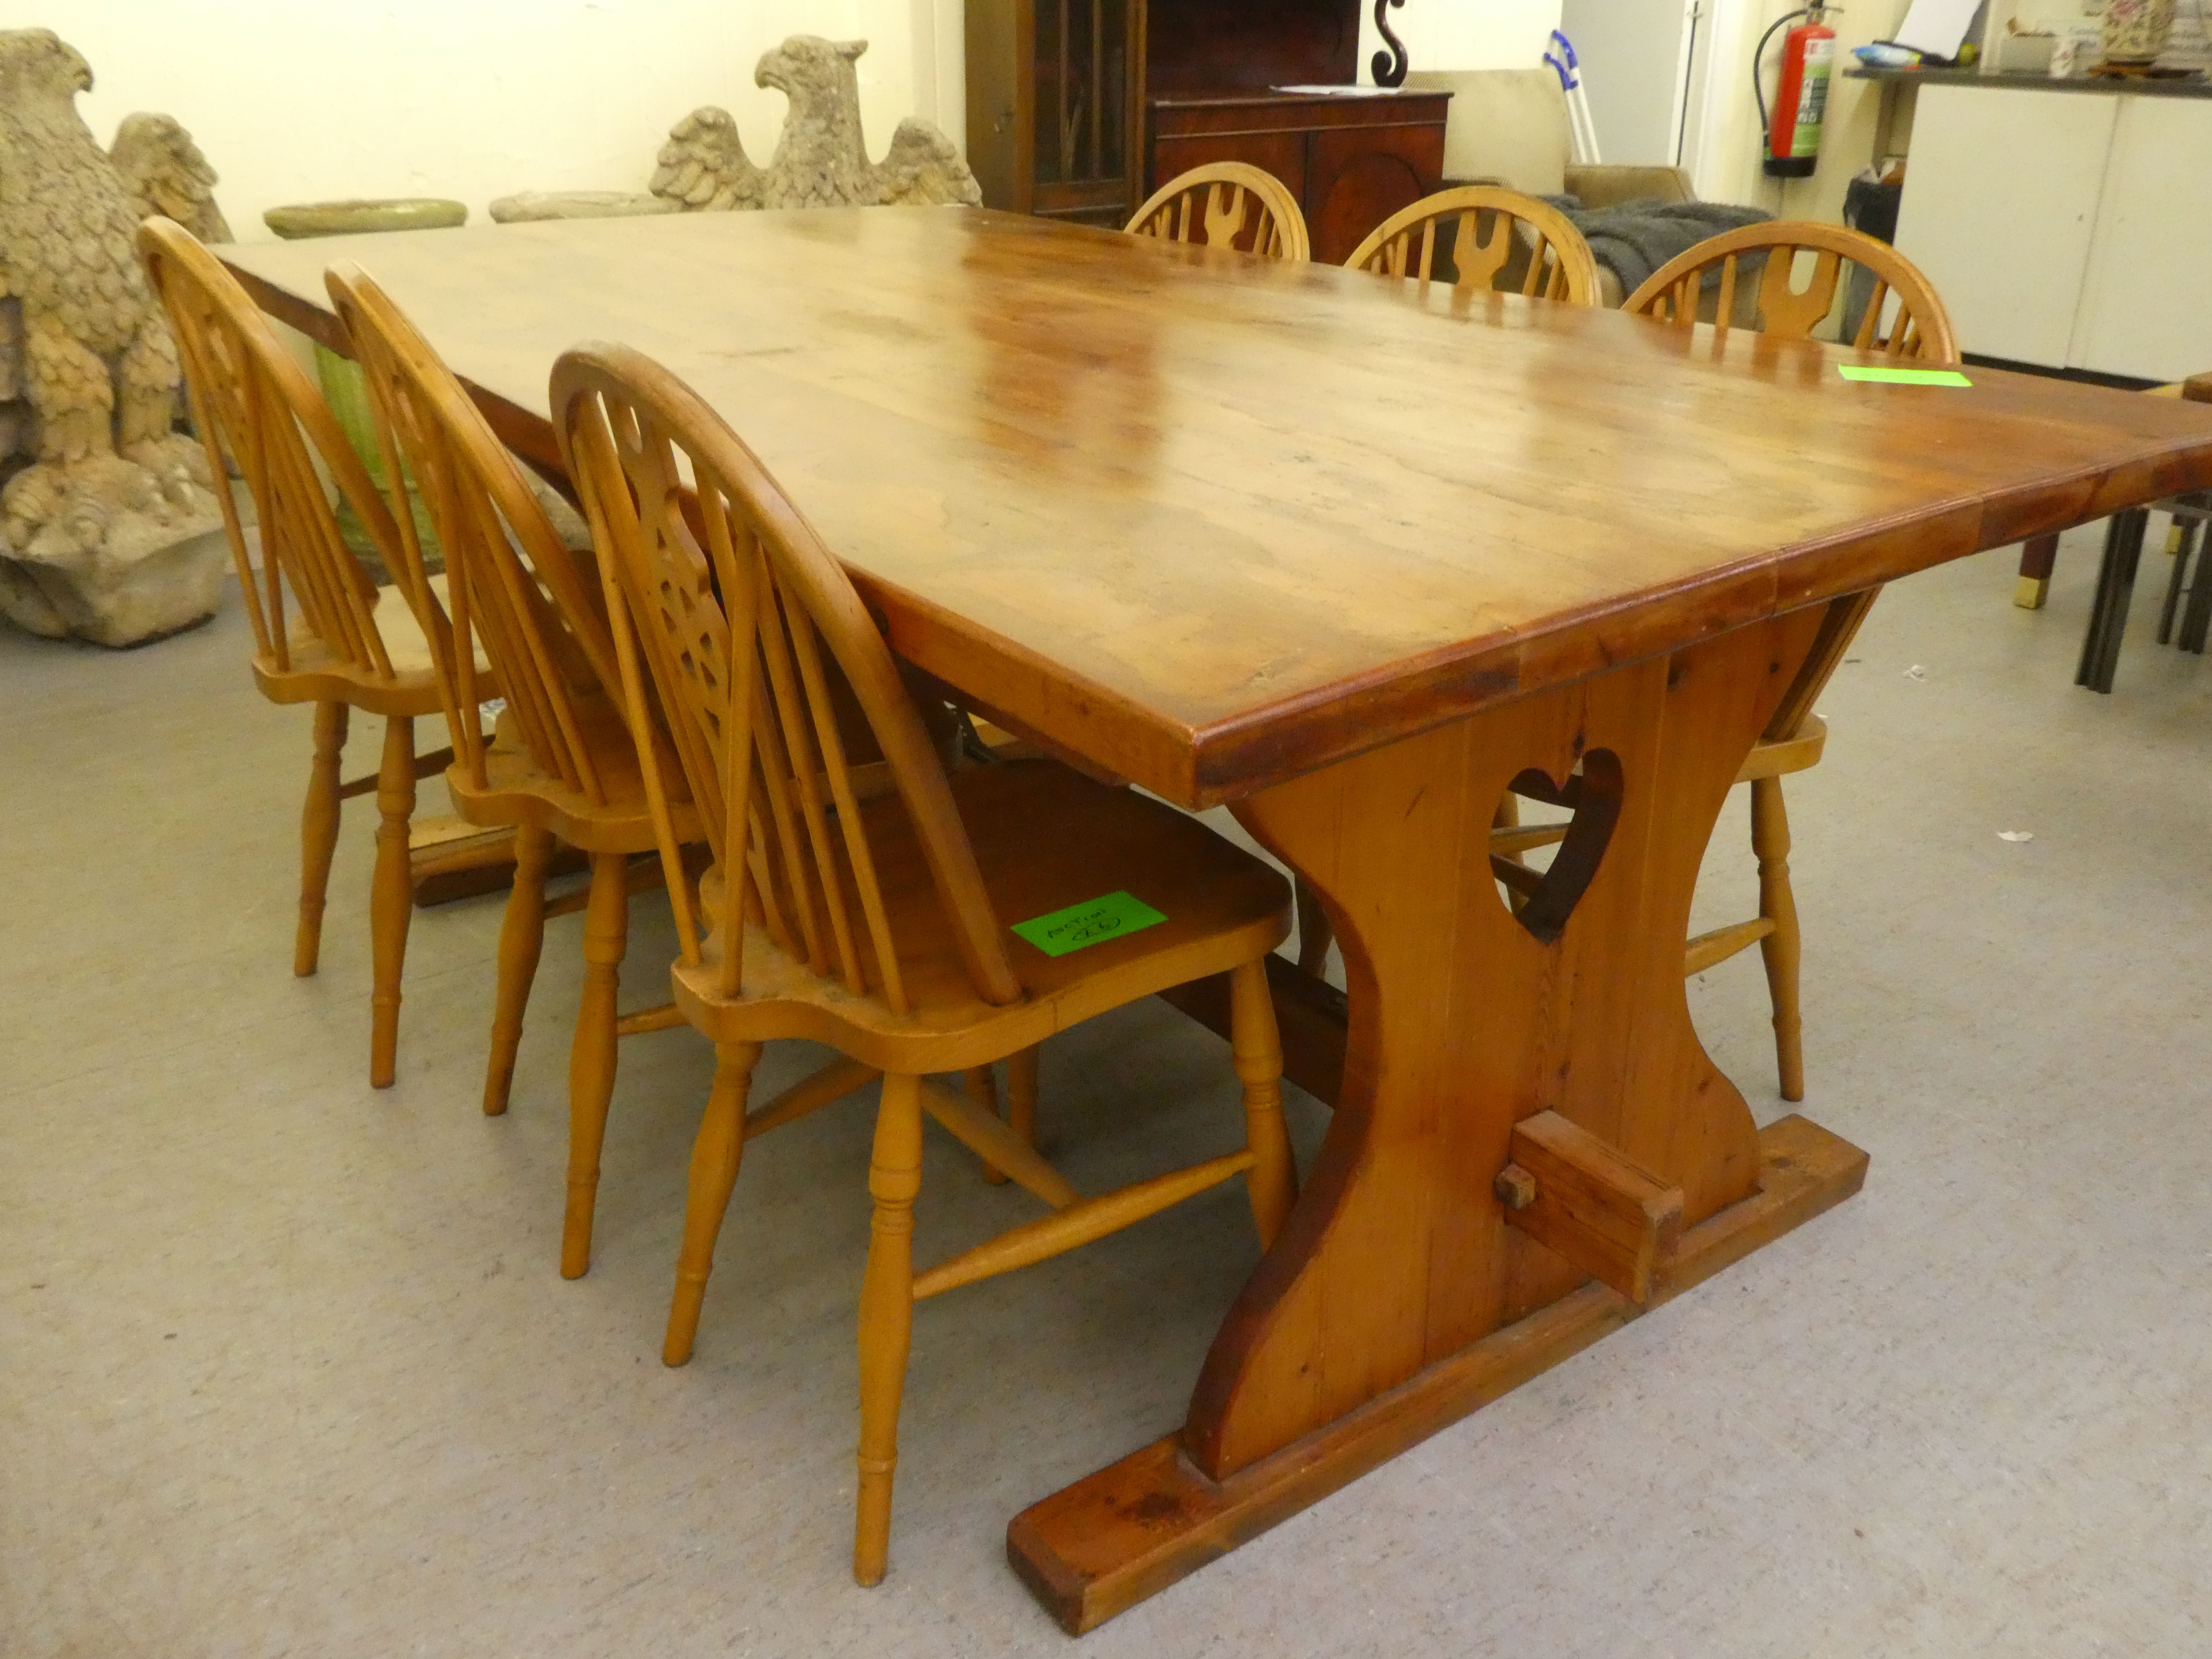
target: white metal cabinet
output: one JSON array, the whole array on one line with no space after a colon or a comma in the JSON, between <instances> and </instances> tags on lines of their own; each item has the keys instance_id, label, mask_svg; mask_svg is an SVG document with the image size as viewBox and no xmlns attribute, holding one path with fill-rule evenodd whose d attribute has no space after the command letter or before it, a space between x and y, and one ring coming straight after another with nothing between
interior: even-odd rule
<instances>
[{"instance_id":1,"label":"white metal cabinet","mask_svg":"<svg viewBox=\"0 0 2212 1659\"><path fill-rule=\"evenodd\" d=\"M2123 98L2118 122L2066 364L2169 382L2212 368L2212 100L2157 96Z\"/></svg>"},{"instance_id":2,"label":"white metal cabinet","mask_svg":"<svg viewBox=\"0 0 2212 1659\"><path fill-rule=\"evenodd\" d=\"M2142 101L2106 94L1927 85L1920 87L1895 245L1927 275L1945 302L1964 351L2054 367L2068 363L2119 106Z\"/></svg>"}]
</instances>

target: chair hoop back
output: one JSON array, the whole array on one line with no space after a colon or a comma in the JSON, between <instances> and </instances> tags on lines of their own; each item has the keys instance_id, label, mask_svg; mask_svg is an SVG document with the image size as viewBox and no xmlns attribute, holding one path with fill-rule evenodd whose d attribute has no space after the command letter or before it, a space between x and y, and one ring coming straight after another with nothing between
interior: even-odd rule
<instances>
[{"instance_id":1,"label":"chair hoop back","mask_svg":"<svg viewBox=\"0 0 2212 1659\"><path fill-rule=\"evenodd\" d=\"M399 540L391 514L319 391L234 276L190 234L167 217L146 219L137 231L137 249L169 319L183 362L195 424L218 483L229 474L225 453L235 459L257 507L264 568L256 579L235 507L227 488L216 489L258 653L283 672L292 668L285 597L288 591L308 630L340 661L372 678L391 679L392 666L374 620L376 586L343 541L314 462L319 459L390 569L399 568Z\"/></svg>"},{"instance_id":2,"label":"chair hoop back","mask_svg":"<svg viewBox=\"0 0 2212 1659\"><path fill-rule=\"evenodd\" d=\"M1743 256L1763 255L1756 297L1760 335L1806 340L1835 307L1844 264L1862 266L1875 281L1850 344L1860 350L1936 363L1955 363L1960 356L1948 312L1929 281L1895 248L1857 231L1812 222L1775 221L1738 228L1698 244L1660 267L1624 303L1622 310L1687 330L1696 323L1706 273L1719 269L1714 328L1723 337L1732 328ZM1786 741L1804 731L1818 700L1879 592L1874 588L1831 602L1815 643L1762 734L1765 741ZM1810 277L1802 290L1793 286L1802 253L1813 255Z\"/></svg>"},{"instance_id":3,"label":"chair hoop back","mask_svg":"<svg viewBox=\"0 0 2212 1659\"><path fill-rule=\"evenodd\" d=\"M1197 243L1294 262L1310 259L1310 234L1295 197L1272 174L1244 162L1222 161L1194 167L1168 182L1140 207L1125 228L1125 233L1182 243Z\"/></svg>"},{"instance_id":4,"label":"chair hoop back","mask_svg":"<svg viewBox=\"0 0 2212 1659\"><path fill-rule=\"evenodd\" d=\"M596 694L611 708L618 705L618 672L597 578L561 540L520 468L451 371L385 291L356 263L343 260L326 272L326 287L365 374L388 477L411 477L425 501L447 561L447 606L441 607L430 584L412 514L398 515L405 577L427 629L455 755L476 788L486 787L486 746L477 708L489 689L478 682L477 649L492 671L514 730L538 769L598 805L608 801L583 730L579 705Z\"/></svg>"},{"instance_id":5,"label":"chair hoop back","mask_svg":"<svg viewBox=\"0 0 2212 1659\"><path fill-rule=\"evenodd\" d=\"M1346 261L1346 267L1427 283L1436 278L1440 226L1453 220L1457 225L1448 251L1457 290L1475 291L1492 289L1510 269L1516 252L1525 249L1528 258L1517 290L1525 296L1589 306L1600 304L1601 289L1596 263L1583 237L1559 210L1534 198L1498 186L1468 185L1449 188L1419 200L1389 216L1368 236Z\"/></svg>"},{"instance_id":6,"label":"chair hoop back","mask_svg":"<svg viewBox=\"0 0 2212 1659\"><path fill-rule=\"evenodd\" d=\"M740 993L744 921L757 921L779 947L856 996L878 996L896 1014L910 1011L833 699L834 669L847 678L918 839L972 987L981 1000L1003 1006L1022 998L941 763L890 652L842 568L753 453L704 401L661 366L627 347L588 344L562 355L550 380L554 422L594 535L626 701L636 729L649 675L725 885L721 992ZM685 959L697 960L690 918L678 914ZM650 787L657 761L641 742ZM662 833L662 858L673 859L672 836ZM672 899L684 885L670 866Z\"/></svg>"},{"instance_id":7,"label":"chair hoop back","mask_svg":"<svg viewBox=\"0 0 2212 1659\"><path fill-rule=\"evenodd\" d=\"M1858 231L1812 222L1776 221L1740 228L1708 239L1663 264L1624 302L1623 310L1687 328L1696 321L1705 277L1717 266L1719 276L1714 327L1723 334L1730 329L1739 283L1739 265L1747 253L1764 256L1756 296L1761 335L1784 339L1808 339L1835 307L1843 264L1856 264L1873 277L1873 289L1850 345L1889 356L1943 363L1959 362L1959 349L1948 313L1931 283L1896 249ZM1810 276L1802 289L1794 286L1801 253L1813 255Z\"/></svg>"}]
</instances>

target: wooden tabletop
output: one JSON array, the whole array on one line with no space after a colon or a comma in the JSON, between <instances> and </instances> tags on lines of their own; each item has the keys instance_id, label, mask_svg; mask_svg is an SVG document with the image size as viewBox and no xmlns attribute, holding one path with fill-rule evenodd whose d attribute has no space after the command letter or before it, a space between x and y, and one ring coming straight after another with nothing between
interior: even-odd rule
<instances>
[{"instance_id":1,"label":"wooden tabletop","mask_svg":"<svg viewBox=\"0 0 2212 1659\"><path fill-rule=\"evenodd\" d=\"M852 571L904 655L1009 718L1183 805L1209 805L1489 705L1812 602L2212 480L2212 410L1978 368L1968 390L1846 383L1835 370L1853 355L1493 295L1468 298L1331 267L1287 267L997 213L947 209L747 213L509 225L220 249L272 313L336 345L321 272L338 257L359 260L410 313L524 453L552 461L546 376L559 351L586 338L629 343L693 383L757 450Z\"/></svg>"}]
</instances>

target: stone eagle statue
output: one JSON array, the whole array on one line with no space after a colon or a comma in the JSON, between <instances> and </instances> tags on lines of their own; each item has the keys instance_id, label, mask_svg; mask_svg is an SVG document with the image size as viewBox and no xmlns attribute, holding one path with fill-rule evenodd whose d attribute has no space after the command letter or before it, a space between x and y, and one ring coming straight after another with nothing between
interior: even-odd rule
<instances>
[{"instance_id":1,"label":"stone eagle statue","mask_svg":"<svg viewBox=\"0 0 2212 1659\"><path fill-rule=\"evenodd\" d=\"M947 137L928 123L909 117L900 123L884 162L870 162L862 132L855 61L867 49L866 40L835 41L798 34L762 57L755 70L756 85L784 92L791 106L768 167L757 167L747 158L732 118L721 108L703 106L675 125L649 185L652 194L686 211L853 205L981 204L980 187Z\"/></svg>"},{"instance_id":2,"label":"stone eagle statue","mask_svg":"<svg viewBox=\"0 0 2212 1659\"><path fill-rule=\"evenodd\" d=\"M183 558L165 557L186 541L206 542L221 520L201 447L175 433L181 376L176 345L137 261L133 238L143 216L166 213L210 241L229 238L211 193L216 176L182 127L166 116L131 115L104 152L75 110L75 95L93 85L88 63L49 29L0 30L0 614L42 635L72 634L119 646L172 631L212 613L225 555L218 539Z\"/></svg>"}]
</instances>

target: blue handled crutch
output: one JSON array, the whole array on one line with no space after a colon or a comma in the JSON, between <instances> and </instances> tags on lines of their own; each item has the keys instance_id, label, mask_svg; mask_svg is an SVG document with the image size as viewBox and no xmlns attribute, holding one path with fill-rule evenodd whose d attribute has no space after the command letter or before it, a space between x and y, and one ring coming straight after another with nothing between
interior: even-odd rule
<instances>
[{"instance_id":1,"label":"blue handled crutch","mask_svg":"<svg viewBox=\"0 0 2212 1659\"><path fill-rule=\"evenodd\" d=\"M1565 35L1555 29L1550 34L1551 49L1543 53L1542 61L1558 75L1568 108L1572 149L1577 164L1595 165L1601 161L1595 130L1589 107L1585 84L1574 49Z\"/></svg>"}]
</instances>

